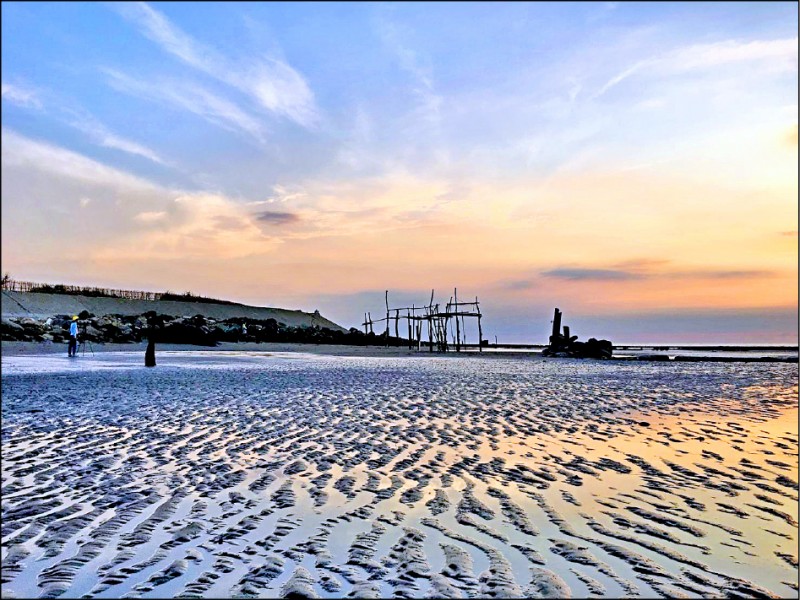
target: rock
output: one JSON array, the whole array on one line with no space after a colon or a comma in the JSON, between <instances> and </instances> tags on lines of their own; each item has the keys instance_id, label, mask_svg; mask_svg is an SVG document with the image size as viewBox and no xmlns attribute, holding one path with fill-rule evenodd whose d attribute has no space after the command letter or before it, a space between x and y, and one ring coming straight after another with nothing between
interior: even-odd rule
<instances>
[{"instance_id":1,"label":"rock","mask_svg":"<svg viewBox=\"0 0 800 600\"><path fill-rule=\"evenodd\" d=\"M6 327L10 332L16 332L20 333L20 334L24 332L24 328L20 325L12 320L6 319L2 319L2 326L5 331Z\"/></svg>"}]
</instances>

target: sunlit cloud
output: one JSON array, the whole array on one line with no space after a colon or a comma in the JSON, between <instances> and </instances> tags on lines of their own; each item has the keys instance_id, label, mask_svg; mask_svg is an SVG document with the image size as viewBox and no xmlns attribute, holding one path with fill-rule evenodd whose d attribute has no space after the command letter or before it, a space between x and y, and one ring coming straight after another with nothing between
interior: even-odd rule
<instances>
[{"instance_id":1,"label":"sunlit cloud","mask_svg":"<svg viewBox=\"0 0 800 600\"><path fill-rule=\"evenodd\" d=\"M134 216L134 220L145 223L149 223L162 220L167 217L167 211L145 211L138 214Z\"/></svg>"},{"instance_id":2,"label":"sunlit cloud","mask_svg":"<svg viewBox=\"0 0 800 600\"><path fill-rule=\"evenodd\" d=\"M788 145L793 149L797 149L798 145L798 124L794 124L794 125L790 127L788 131L785 135L785 140Z\"/></svg>"},{"instance_id":3,"label":"sunlit cloud","mask_svg":"<svg viewBox=\"0 0 800 600\"><path fill-rule=\"evenodd\" d=\"M274 250L279 240L266 236L238 203L222 196L202 193L185 193L174 199L174 213L170 216L153 213L138 220L161 226L141 232L132 233L114 244L95 249L92 256L95 260L112 264L139 263L143 261L154 261L195 260L200 259L227 260L267 253Z\"/></svg>"},{"instance_id":4,"label":"sunlit cloud","mask_svg":"<svg viewBox=\"0 0 800 600\"><path fill-rule=\"evenodd\" d=\"M82 216L77 220L68 209L51 211L45 216L50 225L81 240L83 254L88 261L107 268L149 260L174 260L198 258L234 258L271 251L279 240L265 235L244 205L221 195L167 188L65 149L30 139L4 128L2 143L3 190L4 198L4 216L9 215L8 223L24 221L23 213L12 212L24 206L19 197L20 183L36 177L40 199L56 206L74 196L82 209ZM9 229L4 219L3 248L14 256L32 243L57 262L62 246L60 239L37 240L14 228Z\"/></svg>"}]
</instances>

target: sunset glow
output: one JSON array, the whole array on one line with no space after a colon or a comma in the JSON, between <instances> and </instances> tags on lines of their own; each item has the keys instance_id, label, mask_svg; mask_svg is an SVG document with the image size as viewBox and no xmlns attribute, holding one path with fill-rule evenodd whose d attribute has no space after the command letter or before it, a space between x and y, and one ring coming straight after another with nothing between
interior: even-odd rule
<instances>
[{"instance_id":1,"label":"sunset glow","mask_svg":"<svg viewBox=\"0 0 800 600\"><path fill-rule=\"evenodd\" d=\"M365 311L381 312L385 289L399 302L426 303L431 294L480 296L487 335L509 342L545 343L553 307L559 306L580 334L627 342L797 343L798 272L797 3L512 3L506 4L2 3L2 269L17 279L161 291L184 291L264 306L317 310L344 327L360 326Z\"/></svg>"}]
</instances>

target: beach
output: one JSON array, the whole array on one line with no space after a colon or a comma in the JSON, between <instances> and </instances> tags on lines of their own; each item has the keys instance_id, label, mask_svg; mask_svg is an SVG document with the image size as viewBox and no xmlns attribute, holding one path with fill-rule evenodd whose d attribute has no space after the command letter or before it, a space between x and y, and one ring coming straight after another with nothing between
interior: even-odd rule
<instances>
[{"instance_id":1,"label":"beach","mask_svg":"<svg viewBox=\"0 0 800 600\"><path fill-rule=\"evenodd\" d=\"M262 344L243 352L241 344L210 350L158 347L156 369L143 367L143 348L127 345L69 359L60 352L4 343L2 368L2 584L5 597L271 597L299 595L325 597L798 597L798 364L674 363L548 359L523 354L439 355L394 349Z\"/></svg>"}]
</instances>

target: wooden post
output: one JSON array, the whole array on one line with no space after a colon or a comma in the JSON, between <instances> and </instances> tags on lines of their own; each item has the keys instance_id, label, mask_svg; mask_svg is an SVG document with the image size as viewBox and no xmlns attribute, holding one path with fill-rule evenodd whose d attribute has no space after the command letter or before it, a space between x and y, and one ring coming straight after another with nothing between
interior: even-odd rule
<instances>
[{"instance_id":1,"label":"wooden post","mask_svg":"<svg viewBox=\"0 0 800 600\"><path fill-rule=\"evenodd\" d=\"M365 331L365 335L368 334L368 328L367 330L368 324L367 313L365 313L364 326Z\"/></svg>"},{"instance_id":2,"label":"wooden post","mask_svg":"<svg viewBox=\"0 0 800 600\"><path fill-rule=\"evenodd\" d=\"M429 346L429 350L432 354L433 350L433 308L434 290L432 289L431 299L430 301L428 315L428 328Z\"/></svg>"},{"instance_id":3,"label":"wooden post","mask_svg":"<svg viewBox=\"0 0 800 600\"><path fill-rule=\"evenodd\" d=\"M456 315L455 317L456 327L456 331L455 344L456 352L460 352L460 344L461 340L459 323L458 310L457 292L457 288L454 288L455 310Z\"/></svg>"},{"instance_id":4,"label":"wooden post","mask_svg":"<svg viewBox=\"0 0 800 600\"><path fill-rule=\"evenodd\" d=\"M407 320L408 342L408 349L412 349L413 340L412 337L412 326L411 315L409 311L407 309Z\"/></svg>"},{"instance_id":5,"label":"wooden post","mask_svg":"<svg viewBox=\"0 0 800 600\"><path fill-rule=\"evenodd\" d=\"M399 309L396 309L395 322L395 337L399 339Z\"/></svg>"},{"instance_id":6,"label":"wooden post","mask_svg":"<svg viewBox=\"0 0 800 600\"><path fill-rule=\"evenodd\" d=\"M386 346L388 349L389 343L389 321L390 317L388 299L388 291L387 289L385 294L386 308L386 328L385 332L386 336Z\"/></svg>"},{"instance_id":7,"label":"wooden post","mask_svg":"<svg viewBox=\"0 0 800 600\"><path fill-rule=\"evenodd\" d=\"M482 336L481 319L481 315L478 303L477 296L476 298L476 304L478 316L477 317L478 324L479 340L479 352L482 352L483 340Z\"/></svg>"}]
</instances>

